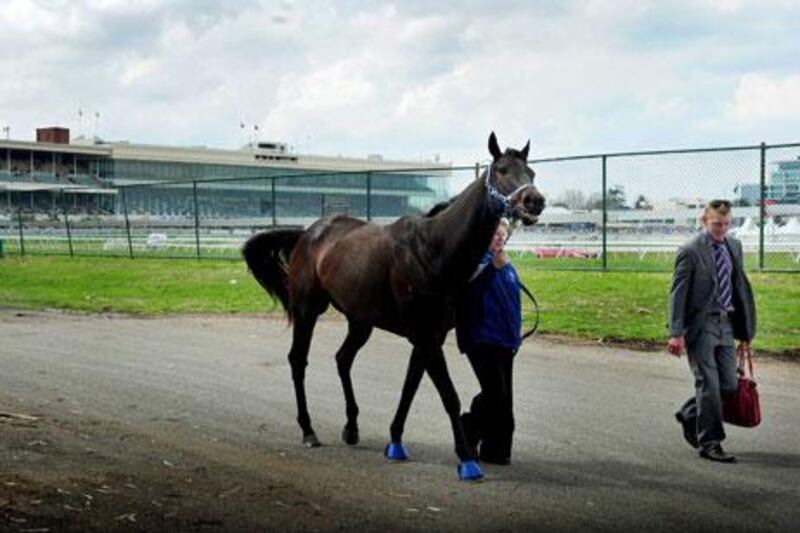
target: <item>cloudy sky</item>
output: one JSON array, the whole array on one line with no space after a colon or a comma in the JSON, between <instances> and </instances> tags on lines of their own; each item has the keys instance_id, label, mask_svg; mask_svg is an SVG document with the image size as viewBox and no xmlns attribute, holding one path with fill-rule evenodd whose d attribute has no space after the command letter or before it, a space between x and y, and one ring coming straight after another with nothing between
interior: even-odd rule
<instances>
[{"instance_id":1,"label":"cloudy sky","mask_svg":"<svg viewBox=\"0 0 800 533\"><path fill-rule=\"evenodd\" d=\"M387 157L419 160L436 157L464 165L485 157L488 131L497 130L502 145L521 146L530 137L535 157L627 150L800 141L800 4L795 0L587 1L425 1L207 0L4 0L0 19L0 126L10 126L12 139L33 139L36 126L59 125L109 140L234 148L249 140L258 124L260 139L286 141L298 152L361 156L377 152Z\"/></svg>"}]
</instances>

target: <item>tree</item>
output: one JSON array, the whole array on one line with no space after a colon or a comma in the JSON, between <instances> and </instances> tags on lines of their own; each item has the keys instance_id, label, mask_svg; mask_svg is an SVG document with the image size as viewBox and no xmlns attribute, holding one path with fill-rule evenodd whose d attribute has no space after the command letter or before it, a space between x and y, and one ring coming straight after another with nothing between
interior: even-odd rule
<instances>
[{"instance_id":1,"label":"tree","mask_svg":"<svg viewBox=\"0 0 800 533\"><path fill-rule=\"evenodd\" d=\"M639 195L634 204L634 208L638 210L652 210L653 207L650 201L643 195Z\"/></svg>"},{"instance_id":2,"label":"tree","mask_svg":"<svg viewBox=\"0 0 800 533\"><path fill-rule=\"evenodd\" d=\"M623 185L613 185L608 190L606 200L608 209L626 209L626 196Z\"/></svg>"},{"instance_id":3,"label":"tree","mask_svg":"<svg viewBox=\"0 0 800 533\"><path fill-rule=\"evenodd\" d=\"M594 210L603 208L603 198L601 193L596 192L592 193L588 196L584 205L586 210Z\"/></svg>"},{"instance_id":4,"label":"tree","mask_svg":"<svg viewBox=\"0 0 800 533\"><path fill-rule=\"evenodd\" d=\"M570 189L565 191L555 199L553 205L556 206L562 206L571 210L583 209L586 202L586 198L583 192L578 190Z\"/></svg>"}]
</instances>

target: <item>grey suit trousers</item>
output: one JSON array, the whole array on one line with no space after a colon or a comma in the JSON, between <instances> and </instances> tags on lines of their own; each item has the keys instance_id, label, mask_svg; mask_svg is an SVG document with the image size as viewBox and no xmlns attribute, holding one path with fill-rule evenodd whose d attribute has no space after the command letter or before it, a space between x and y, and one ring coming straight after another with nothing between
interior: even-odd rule
<instances>
[{"instance_id":1,"label":"grey suit trousers","mask_svg":"<svg viewBox=\"0 0 800 533\"><path fill-rule=\"evenodd\" d=\"M689 364L695 378L695 395L687 400L679 410L687 424L696 426L697 430L698 443L701 449L712 447L720 443L725 437L722 414L722 397L736 391L738 382L737 363L732 326L728 318L710 314L706 319L701 332L687 348Z\"/></svg>"}]
</instances>

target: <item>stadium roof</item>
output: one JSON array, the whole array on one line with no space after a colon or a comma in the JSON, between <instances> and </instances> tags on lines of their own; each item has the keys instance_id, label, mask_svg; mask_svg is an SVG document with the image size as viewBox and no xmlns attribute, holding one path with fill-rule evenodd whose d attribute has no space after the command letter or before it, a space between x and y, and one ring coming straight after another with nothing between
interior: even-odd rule
<instances>
[{"instance_id":1,"label":"stadium roof","mask_svg":"<svg viewBox=\"0 0 800 533\"><path fill-rule=\"evenodd\" d=\"M0 181L0 192L28 192L47 191L80 194L117 194L117 189L111 188L105 188L89 187L78 185L30 182L8 182Z\"/></svg>"},{"instance_id":2,"label":"stadium roof","mask_svg":"<svg viewBox=\"0 0 800 533\"><path fill-rule=\"evenodd\" d=\"M393 170L416 169L424 167L434 170L448 170L452 165L433 162L388 160L376 155L362 158L291 153L287 151L284 143L259 143L236 149L211 148L203 146L174 146L132 143L127 141L106 142L99 139L86 139L78 138L67 144L11 140L0 140L0 150L11 150L84 155L123 160L251 166L256 167L288 168L313 171L359 171L392 169Z\"/></svg>"}]
</instances>

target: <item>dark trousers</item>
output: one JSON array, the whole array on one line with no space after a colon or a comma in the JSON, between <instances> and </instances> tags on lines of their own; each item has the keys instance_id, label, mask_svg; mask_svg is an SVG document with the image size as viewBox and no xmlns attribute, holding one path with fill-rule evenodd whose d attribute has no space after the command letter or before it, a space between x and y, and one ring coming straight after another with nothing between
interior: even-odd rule
<instances>
[{"instance_id":1,"label":"dark trousers","mask_svg":"<svg viewBox=\"0 0 800 533\"><path fill-rule=\"evenodd\" d=\"M689 364L695 378L695 395L689 398L681 408L680 412L687 424L696 426L698 443L701 448L713 447L725 439L722 415L722 398L736 391L738 382L736 358L732 326L727 318L710 317L696 339L687 347Z\"/></svg>"},{"instance_id":2,"label":"dark trousers","mask_svg":"<svg viewBox=\"0 0 800 533\"><path fill-rule=\"evenodd\" d=\"M463 415L468 437L473 444L480 443L480 457L489 460L509 460L511 456L512 440L515 424L513 414L512 374L514 353L510 349L489 345L481 345L466 353L481 387L481 391L472 400L469 412Z\"/></svg>"}]
</instances>

